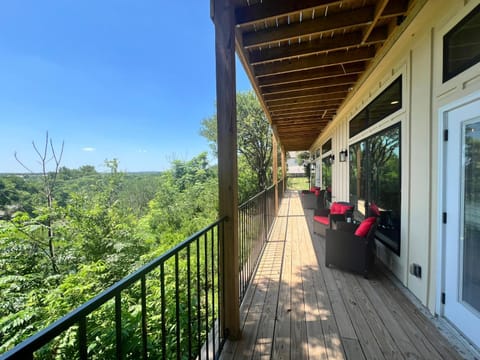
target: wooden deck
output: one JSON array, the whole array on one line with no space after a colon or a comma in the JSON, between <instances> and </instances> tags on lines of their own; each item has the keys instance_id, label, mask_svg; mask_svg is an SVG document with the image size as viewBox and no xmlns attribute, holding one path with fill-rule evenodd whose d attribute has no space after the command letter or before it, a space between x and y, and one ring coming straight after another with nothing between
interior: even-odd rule
<instances>
[{"instance_id":1,"label":"wooden deck","mask_svg":"<svg viewBox=\"0 0 480 360\"><path fill-rule=\"evenodd\" d=\"M281 204L279 215L253 281L247 293L241 308L241 321L243 328L243 337L241 341L226 343L221 359L426 359L460 359L467 357L460 353L440 334L432 323L381 270L377 269L369 279L324 266L324 239L311 233L312 211L303 210L297 192L287 192Z\"/></svg>"}]
</instances>

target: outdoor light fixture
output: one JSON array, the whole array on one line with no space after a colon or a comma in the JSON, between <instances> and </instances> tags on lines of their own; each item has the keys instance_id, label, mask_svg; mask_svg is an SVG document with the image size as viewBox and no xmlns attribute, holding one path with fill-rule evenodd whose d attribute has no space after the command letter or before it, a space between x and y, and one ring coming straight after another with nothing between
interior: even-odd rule
<instances>
[{"instance_id":1,"label":"outdoor light fixture","mask_svg":"<svg viewBox=\"0 0 480 360\"><path fill-rule=\"evenodd\" d=\"M335 156L332 154L329 156L330 164L333 164L335 159Z\"/></svg>"},{"instance_id":2,"label":"outdoor light fixture","mask_svg":"<svg viewBox=\"0 0 480 360\"><path fill-rule=\"evenodd\" d=\"M343 149L343 150L339 152L339 161L341 162L345 162L348 156L348 151L347 149Z\"/></svg>"}]
</instances>

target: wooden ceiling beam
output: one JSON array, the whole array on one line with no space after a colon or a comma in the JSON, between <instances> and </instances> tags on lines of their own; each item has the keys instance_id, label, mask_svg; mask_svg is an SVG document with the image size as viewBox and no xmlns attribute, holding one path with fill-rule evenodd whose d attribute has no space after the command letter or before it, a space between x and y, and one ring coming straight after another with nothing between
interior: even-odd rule
<instances>
[{"instance_id":1,"label":"wooden ceiling beam","mask_svg":"<svg viewBox=\"0 0 480 360\"><path fill-rule=\"evenodd\" d=\"M364 45L372 32L376 26L380 17L389 1L390 0L382 0L378 2L377 3L375 7L374 16L374 17L372 21L365 30L363 37L360 44Z\"/></svg>"},{"instance_id":2,"label":"wooden ceiling beam","mask_svg":"<svg viewBox=\"0 0 480 360\"><path fill-rule=\"evenodd\" d=\"M300 82L278 85L274 85L262 87L262 93L264 94L285 93L291 91L297 90L316 89L330 87L330 86L347 85L354 84L358 78L358 74L349 75L327 78L323 79L305 80Z\"/></svg>"},{"instance_id":3,"label":"wooden ceiling beam","mask_svg":"<svg viewBox=\"0 0 480 360\"><path fill-rule=\"evenodd\" d=\"M280 111L271 112L272 118L278 119L281 118L286 118L305 115L316 114L320 113L321 115L326 110L334 110L338 108L338 106L327 106L323 107L316 107L311 110L300 110L302 109L291 111L286 111L288 110Z\"/></svg>"},{"instance_id":4,"label":"wooden ceiling beam","mask_svg":"<svg viewBox=\"0 0 480 360\"><path fill-rule=\"evenodd\" d=\"M256 77L266 76L267 75L278 74L303 70L328 66L336 64L343 64L353 62L371 60L375 55L375 47L363 47L361 48L345 51L344 50L333 52L319 56L312 56L304 57L294 60L284 61L254 66L254 73Z\"/></svg>"},{"instance_id":5,"label":"wooden ceiling beam","mask_svg":"<svg viewBox=\"0 0 480 360\"><path fill-rule=\"evenodd\" d=\"M382 14L381 13L381 18L393 17L405 15L408 9L408 0L397 0L393 1L390 1L385 8Z\"/></svg>"},{"instance_id":6,"label":"wooden ceiling beam","mask_svg":"<svg viewBox=\"0 0 480 360\"><path fill-rule=\"evenodd\" d=\"M338 86L334 86L322 88L316 88L293 90L288 92L268 94L263 95L263 97L267 103L273 100L283 100L294 99L311 96L318 95L334 94L339 93L344 94L348 92L350 85L340 85Z\"/></svg>"},{"instance_id":7,"label":"wooden ceiling beam","mask_svg":"<svg viewBox=\"0 0 480 360\"><path fill-rule=\"evenodd\" d=\"M282 60L294 57L316 54L344 49L352 46L356 46L360 43L367 44L383 43L388 37L388 27L382 27L375 29L372 28L368 34L366 39L364 39L364 32L358 31L337 36L327 36L320 39L298 43L291 44L287 46L279 46L268 48L250 50L249 56L249 60L252 65L256 65L273 61Z\"/></svg>"},{"instance_id":8,"label":"wooden ceiling beam","mask_svg":"<svg viewBox=\"0 0 480 360\"><path fill-rule=\"evenodd\" d=\"M281 99L275 100L265 101L268 108L270 109L271 106L279 105L292 104L308 103L315 102L330 100L343 100L346 96L348 92L337 92L339 93L327 94L320 94L307 96L298 98L286 99Z\"/></svg>"},{"instance_id":9,"label":"wooden ceiling beam","mask_svg":"<svg viewBox=\"0 0 480 360\"><path fill-rule=\"evenodd\" d=\"M359 74L366 70L366 64L363 62L349 63L341 65L334 65L321 68L298 71L289 73L277 74L258 78L258 83L261 89L265 86L286 84L289 83L294 83L298 81L318 79L324 79L342 75L355 74Z\"/></svg>"},{"instance_id":10,"label":"wooden ceiling beam","mask_svg":"<svg viewBox=\"0 0 480 360\"><path fill-rule=\"evenodd\" d=\"M268 0L264 0L261 2L248 6L240 7L235 10L235 17L237 26L248 25L257 22L277 18L275 17L284 16L296 13L300 11L308 10L319 7L323 7L341 4L343 1L335 0L304 0L288 1Z\"/></svg>"},{"instance_id":11,"label":"wooden ceiling beam","mask_svg":"<svg viewBox=\"0 0 480 360\"><path fill-rule=\"evenodd\" d=\"M325 100L314 99L314 101L298 101L294 103L288 103L284 104L280 103L272 104L268 107L269 112L280 110L281 111L288 109L298 109L309 108L315 106L328 106L332 105L336 103L340 103L344 100L343 99L323 99Z\"/></svg>"},{"instance_id":12,"label":"wooden ceiling beam","mask_svg":"<svg viewBox=\"0 0 480 360\"><path fill-rule=\"evenodd\" d=\"M320 117L321 118L300 119L290 120L288 121L286 120L274 122L278 129L279 128L291 127L295 127L313 126L313 125L317 126L318 124L323 122L322 118Z\"/></svg>"},{"instance_id":13,"label":"wooden ceiling beam","mask_svg":"<svg viewBox=\"0 0 480 360\"><path fill-rule=\"evenodd\" d=\"M330 108L328 109L320 110L315 112L309 113L302 113L286 115L280 115L272 116L272 123L276 123L284 121L303 120L308 119L320 119L324 117L327 113L332 112L332 113L336 111L336 109L334 108Z\"/></svg>"},{"instance_id":14,"label":"wooden ceiling beam","mask_svg":"<svg viewBox=\"0 0 480 360\"><path fill-rule=\"evenodd\" d=\"M315 19L300 22L258 31L252 31L243 34L242 43L245 48L264 46L273 43L277 43L281 41L293 40L303 36L315 35L344 29L349 27L368 24L373 20L374 10L374 6L368 6L359 9L351 10L333 14L328 16L319 17Z\"/></svg>"}]
</instances>

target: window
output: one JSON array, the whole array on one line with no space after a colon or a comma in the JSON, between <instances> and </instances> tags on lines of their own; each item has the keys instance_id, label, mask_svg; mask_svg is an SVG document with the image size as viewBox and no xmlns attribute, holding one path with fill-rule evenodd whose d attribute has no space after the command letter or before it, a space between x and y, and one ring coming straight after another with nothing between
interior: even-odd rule
<instances>
[{"instance_id":1,"label":"window","mask_svg":"<svg viewBox=\"0 0 480 360\"><path fill-rule=\"evenodd\" d=\"M402 77L400 76L387 88L372 101L349 122L349 129L350 137L354 136L371 126L375 124L391 114L402 108Z\"/></svg>"},{"instance_id":2,"label":"window","mask_svg":"<svg viewBox=\"0 0 480 360\"><path fill-rule=\"evenodd\" d=\"M322 168L321 179L322 183L321 185L322 189L327 189L327 200L331 202L331 196L332 174L332 159L331 155L332 145L332 140L330 139L322 145Z\"/></svg>"},{"instance_id":3,"label":"window","mask_svg":"<svg viewBox=\"0 0 480 360\"><path fill-rule=\"evenodd\" d=\"M332 140L330 139L322 145L322 155L330 151L331 151L332 147Z\"/></svg>"},{"instance_id":4,"label":"window","mask_svg":"<svg viewBox=\"0 0 480 360\"><path fill-rule=\"evenodd\" d=\"M355 216L360 219L370 216L379 216L379 223L376 238L399 255L400 253L401 194L400 123L392 127L360 141L350 146L349 152L350 156L350 202L355 205Z\"/></svg>"},{"instance_id":5,"label":"window","mask_svg":"<svg viewBox=\"0 0 480 360\"><path fill-rule=\"evenodd\" d=\"M480 61L480 5L478 5L460 22L445 35L443 41L443 82L447 81Z\"/></svg>"}]
</instances>

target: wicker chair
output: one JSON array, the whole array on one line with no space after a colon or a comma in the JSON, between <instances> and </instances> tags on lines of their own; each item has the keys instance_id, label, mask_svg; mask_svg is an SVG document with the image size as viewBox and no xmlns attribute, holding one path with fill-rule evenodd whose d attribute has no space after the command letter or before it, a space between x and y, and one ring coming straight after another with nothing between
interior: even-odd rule
<instances>
[{"instance_id":1,"label":"wicker chair","mask_svg":"<svg viewBox=\"0 0 480 360\"><path fill-rule=\"evenodd\" d=\"M325 236L325 232L327 228L335 229L338 222L345 222L347 216L352 217L353 213L354 206L346 202L333 202L330 208L331 209L318 207L314 212L313 225L313 232L321 236Z\"/></svg>"},{"instance_id":2,"label":"wicker chair","mask_svg":"<svg viewBox=\"0 0 480 360\"><path fill-rule=\"evenodd\" d=\"M330 229L326 229L325 263L327 267L331 266L361 274L367 278L373 267L375 256L375 242L374 238L377 225L377 220L375 217L365 219L360 225L349 223L339 223L336 230ZM363 232L361 231L360 227L363 227ZM369 220L370 224L365 223Z\"/></svg>"},{"instance_id":3,"label":"wicker chair","mask_svg":"<svg viewBox=\"0 0 480 360\"><path fill-rule=\"evenodd\" d=\"M301 194L302 205L304 209L317 209L319 205L320 199L323 199L323 194L325 191L317 187L313 187L312 189L308 190L303 190Z\"/></svg>"}]
</instances>

